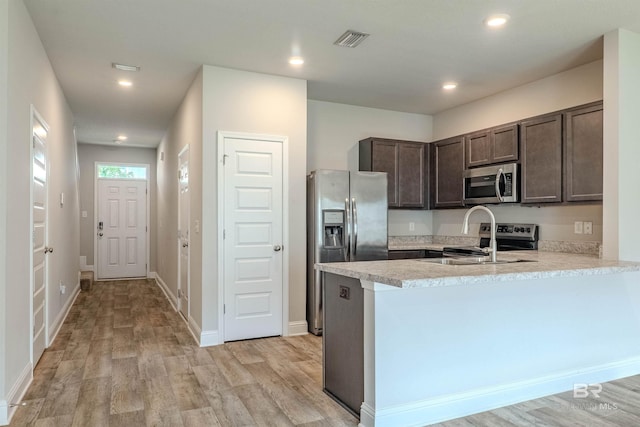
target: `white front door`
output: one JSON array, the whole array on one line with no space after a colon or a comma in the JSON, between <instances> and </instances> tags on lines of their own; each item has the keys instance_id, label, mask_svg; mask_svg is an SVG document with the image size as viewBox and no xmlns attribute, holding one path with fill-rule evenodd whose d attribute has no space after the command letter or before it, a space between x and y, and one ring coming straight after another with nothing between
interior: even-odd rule
<instances>
[{"instance_id":1,"label":"white front door","mask_svg":"<svg viewBox=\"0 0 640 427\"><path fill-rule=\"evenodd\" d=\"M47 335L46 321L47 315L47 300L48 264L47 259L53 253L53 248L48 247L47 218L47 185L48 171L46 137L49 128L33 109L32 116L33 123L32 144L32 192L33 196L32 215L32 248L33 252L32 261L32 352L32 364L36 365L46 347Z\"/></svg>"},{"instance_id":2,"label":"white front door","mask_svg":"<svg viewBox=\"0 0 640 427\"><path fill-rule=\"evenodd\" d=\"M179 155L179 199L178 220L179 224L178 237L179 259L178 289L179 297L179 309L185 319L189 320L189 295L190 291L189 284L189 267L190 263L189 256L189 235L190 231L189 222L190 213L189 206L190 202L189 185L189 149L187 145Z\"/></svg>"},{"instance_id":3,"label":"white front door","mask_svg":"<svg viewBox=\"0 0 640 427\"><path fill-rule=\"evenodd\" d=\"M283 247L283 142L225 137L224 142L224 285L224 340L228 341L278 335L283 334Z\"/></svg>"},{"instance_id":4,"label":"white front door","mask_svg":"<svg viewBox=\"0 0 640 427\"><path fill-rule=\"evenodd\" d=\"M111 179L98 179L97 249L98 271L97 275L99 279L143 277L147 276L147 248L146 241L147 225L146 198L147 182L139 180Z\"/></svg>"}]
</instances>

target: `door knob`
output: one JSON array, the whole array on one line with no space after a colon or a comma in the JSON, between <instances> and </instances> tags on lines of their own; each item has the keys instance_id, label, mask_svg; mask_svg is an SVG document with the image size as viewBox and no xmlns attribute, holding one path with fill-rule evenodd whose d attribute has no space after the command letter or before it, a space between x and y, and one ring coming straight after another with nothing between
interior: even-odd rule
<instances>
[{"instance_id":1,"label":"door knob","mask_svg":"<svg viewBox=\"0 0 640 427\"><path fill-rule=\"evenodd\" d=\"M53 248L51 247L46 247L44 248L44 252L45 254L49 253L53 253Z\"/></svg>"},{"instance_id":2,"label":"door knob","mask_svg":"<svg viewBox=\"0 0 640 427\"><path fill-rule=\"evenodd\" d=\"M99 237L103 237L103 233L101 232L99 232L98 235Z\"/></svg>"},{"instance_id":3,"label":"door knob","mask_svg":"<svg viewBox=\"0 0 640 427\"><path fill-rule=\"evenodd\" d=\"M183 243L182 246L184 248L188 247L188 243Z\"/></svg>"},{"instance_id":4,"label":"door knob","mask_svg":"<svg viewBox=\"0 0 640 427\"><path fill-rule=\"evenodd\" d=\"M275 245L273 248L273 250L277 252L281 250L283 248L279 245Z\"/></svg>"}]
</instances>

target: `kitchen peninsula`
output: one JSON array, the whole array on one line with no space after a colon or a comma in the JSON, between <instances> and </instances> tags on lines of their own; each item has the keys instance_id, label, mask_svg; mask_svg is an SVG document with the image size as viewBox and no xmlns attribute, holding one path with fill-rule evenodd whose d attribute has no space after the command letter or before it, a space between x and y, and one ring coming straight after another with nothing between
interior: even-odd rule
<instances>
[{"instance_id":1,"label":"kitchen peninsula","mask_svg":"<svg viewBox=\"0 0 640 427\"><path fill-rule=\"evenodd\" d=\"M546 252L528 251L499 254L498 261L525 259L531 262L512 262L478 265L441 265L426 259L317 264L316 268L327 274L359 280L364 291L364 401L360 409L360 425L365 427L422 426L572 389L575 384L594 384L640 373L640 263L605 261L593 256ZM325 292L341 292L328 286Z\"/></svg>"}]
</instances>

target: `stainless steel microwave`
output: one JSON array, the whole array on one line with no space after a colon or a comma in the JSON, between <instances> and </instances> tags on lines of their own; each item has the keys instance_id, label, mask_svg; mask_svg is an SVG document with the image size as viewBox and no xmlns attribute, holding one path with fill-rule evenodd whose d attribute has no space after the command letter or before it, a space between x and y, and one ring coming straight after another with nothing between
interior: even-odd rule
<instances>
[{"instance_id":1,"label":"stainless steel microwave","mask_svg":"<svg viewBox=\"0 0 640 427\"><path fill-rule=\"evenodd\" d=\"M519 202L518 187L518 163L509 163L479 168L469 169L464 171L464 204L513 203Z\"/></svg>"}]
</instances>

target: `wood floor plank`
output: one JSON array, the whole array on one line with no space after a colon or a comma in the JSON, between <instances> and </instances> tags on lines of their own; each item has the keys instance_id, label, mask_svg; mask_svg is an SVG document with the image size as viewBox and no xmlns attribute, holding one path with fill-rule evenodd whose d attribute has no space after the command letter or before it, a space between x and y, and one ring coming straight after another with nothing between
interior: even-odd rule
<instances>
[{"instance_id":1,"label":"wood floor plank","mask_svg":"<svg viewBox=\"0 0 640 427\"><path fill-rule=\"evenodd\" d=\"M210 427L220 427L221 425L218 420L212 408L208 406L207 407L189 410L187 411L182 411L182 419L185 427L201 427L205 426Z\"/></svg>"},{"instance_id":2,"label":"wood floor plank","mask_svg":"<svg viewBox=\"0 0 640 427\"><path fill-rule=\"evenodd\" d=\"M193 345L183 345L182 349L191 367L206 365L214 364L215 363L206 349L198 347L194 347Z\"/></svg>"},{"instance_id":3,"label":"wood floor plank","mask_svg":"<svg viewBox=\"0 0 640 427\"><path fill-rule=\"evenodd\" d=\"M210 405L200 386L195 376L192 372L187 373L171 374L170 373L169 378L177 404L179 410L183 411L202 408Z\"/></svg>"},{"instance_id":4,"label":"wood floor plank","mask_svg":"<svg viewBox=\"0 0 640 427\"><path fill-rule=\"evenodd\" d=\"M307 399L291 387L265 362L250 364L245 366L263 388L294 424L301 424L324 419L323 415L317 410L311 401Z\"/></svg>"},{"instance_id":5,"label":"wood floor plank","mask_svg":"<svg viewBox=\"0 0 640 427\"><path fill-rule=\"evenodd\" d=\"M109 407L111 399L111 378L99 378L84 380L82 383L77 403L75 408L72 426L77 427L83 427L87 426L98 427L109 427Z\"/></svg>"},{"instance_id":6,"label":"wood floor plank","mask_svg":"<svg viewBox=\"0 0 640 427\"><path fill-rule=\"evenodd\" d=\"M228 343L224 346L228 348L228 349L241 364L255 363L264 362L265 360L255 346L255 342L252 340L250 341L239 341Z\"/></svg>"},{"instance_id":7,"label":"wood floor plank","mask_svg":"<svg viewBox=\"0 0 640 427\"><path fill-rule=\"evenodd\" d=\"M43 405L45 400L44 398L38 398L34 399L23 399L24 406L19 406L16 410L11 423L11 426L30 426L34 425L38 418L38 416Z\"/></svg>"},{"instance_id":8,"label":"wood floor plank","mask_svg":"<svg viewBox=\"0 0 640 427\"><path fill-rule=\"evenodd\" d=\"M278 427L295 426L280 408L261 387L256 384L248 384L250 385L239 386L234 389L236 393L255 421L258 426L263 427Z\"/></svg>"},{"instance_id":9,"label":"wood floor plank","mask_svg":"<svg viewBox=\"0 0 640 427\"><path fill-rule=\"evenodd\" d=\"M480 427L517 427L517 425L490 412L485 412L473 415L465 418L473 425Z\"/></svg>"},{"instance_id":10,"label":"wood floor plank","mask_svg":"<svg viewBox=\"0 0 640 427\"><path fill-rule=\"evenodd\" d=\"M250 384L256 382L255 378L251 374L235 357L225 346L216 346L214 347L208 347L207 349L215 363L221 371L230 385L235 386Z\"/></svg>"},{"instance_id":11,"label":"wood floor plank","mask_svg":"<svg viewBox=\"0 0 640 427\"><path fill-rule=\"evenodd\" d=\"M56 416L44 418L40 418L35 422L34 427L69 427L72 425L73 415L62 415L60 416Z\"/></svg>"},{"instance_id":12,"label":"wood floor plank","mask_svg":"<svg viewBox=\"0 0 640 427\"><path fill-rule=\"evenodd\" d=\"M33 380L23 399L29 401L46 397L56 372L58 368L54 367L48 368L40 368L35 371Z\"/></svg>"},{"instance_id":13,"label":"wood floor plank","mask_svg":"<svg viewBox=\"0 0 640 427\"><path fill-rule=\"evenodd\" d=\"M111 382L112 387L111 391L110 414L118 414L135 411L144 410L144 401L140 387L137 360L134 356L129 358L113 359Z\"/></svg>"},{"instance_id":14,"label":"wood floor plank","mask_svg":"<svg viewBox=\"0 0 640 427\"><path fill-rule=\"evenodd\" d=\"M53 378L43 405L38 418L47 418L71 414L72 421L81 385L84 367L84 360L63 360L60 363Z\"/></svg>"},{"instance_id":15,"label":"wood floor plank","mask_svg":"<svg viewBox=\"0 0 640 427\"><path fill-rule=\"evenodd\" d=\"M249 412L242 401L237 395L234 389L230 388L222 392L211 390L205 391L208 400L221 425L234 427L249 426L255 426L256 424Z\"/></svg>"},{"instance_id":16,"label":"wood floor plank","mask_svg":"<svg viewBox=\"0 0 640 427\"><path fill-rule=\"evenodd\" d=\"M137 357L137 350L136 345L133 339L133 327L123 327L121 328L114 328L113 336L112 359Z\"/></svg>"},{"instance_id":17,"label":"wood floor plank","mask_svg":"<svg viewBox=\"0 0 640 427\"><path fill-rule=\"evenodd\" d=\"M142 409L138 411L115 414L111 414L109 417L109 427L126 427L143 426L146 424L145 413Z\"/></svg>"},{"instance_id":18,"label":"wood floor plank","mask_svg":"<svg viewBox=\"0 0 640 427\"><path fill-rule=\"evenodd\" d=\"M142 389L143 393L146 422L148 426L182 426L183 424L181 415L178 408L176 399L168 376L148 378L142 381Z\"/></svg>"}]
</instances>

